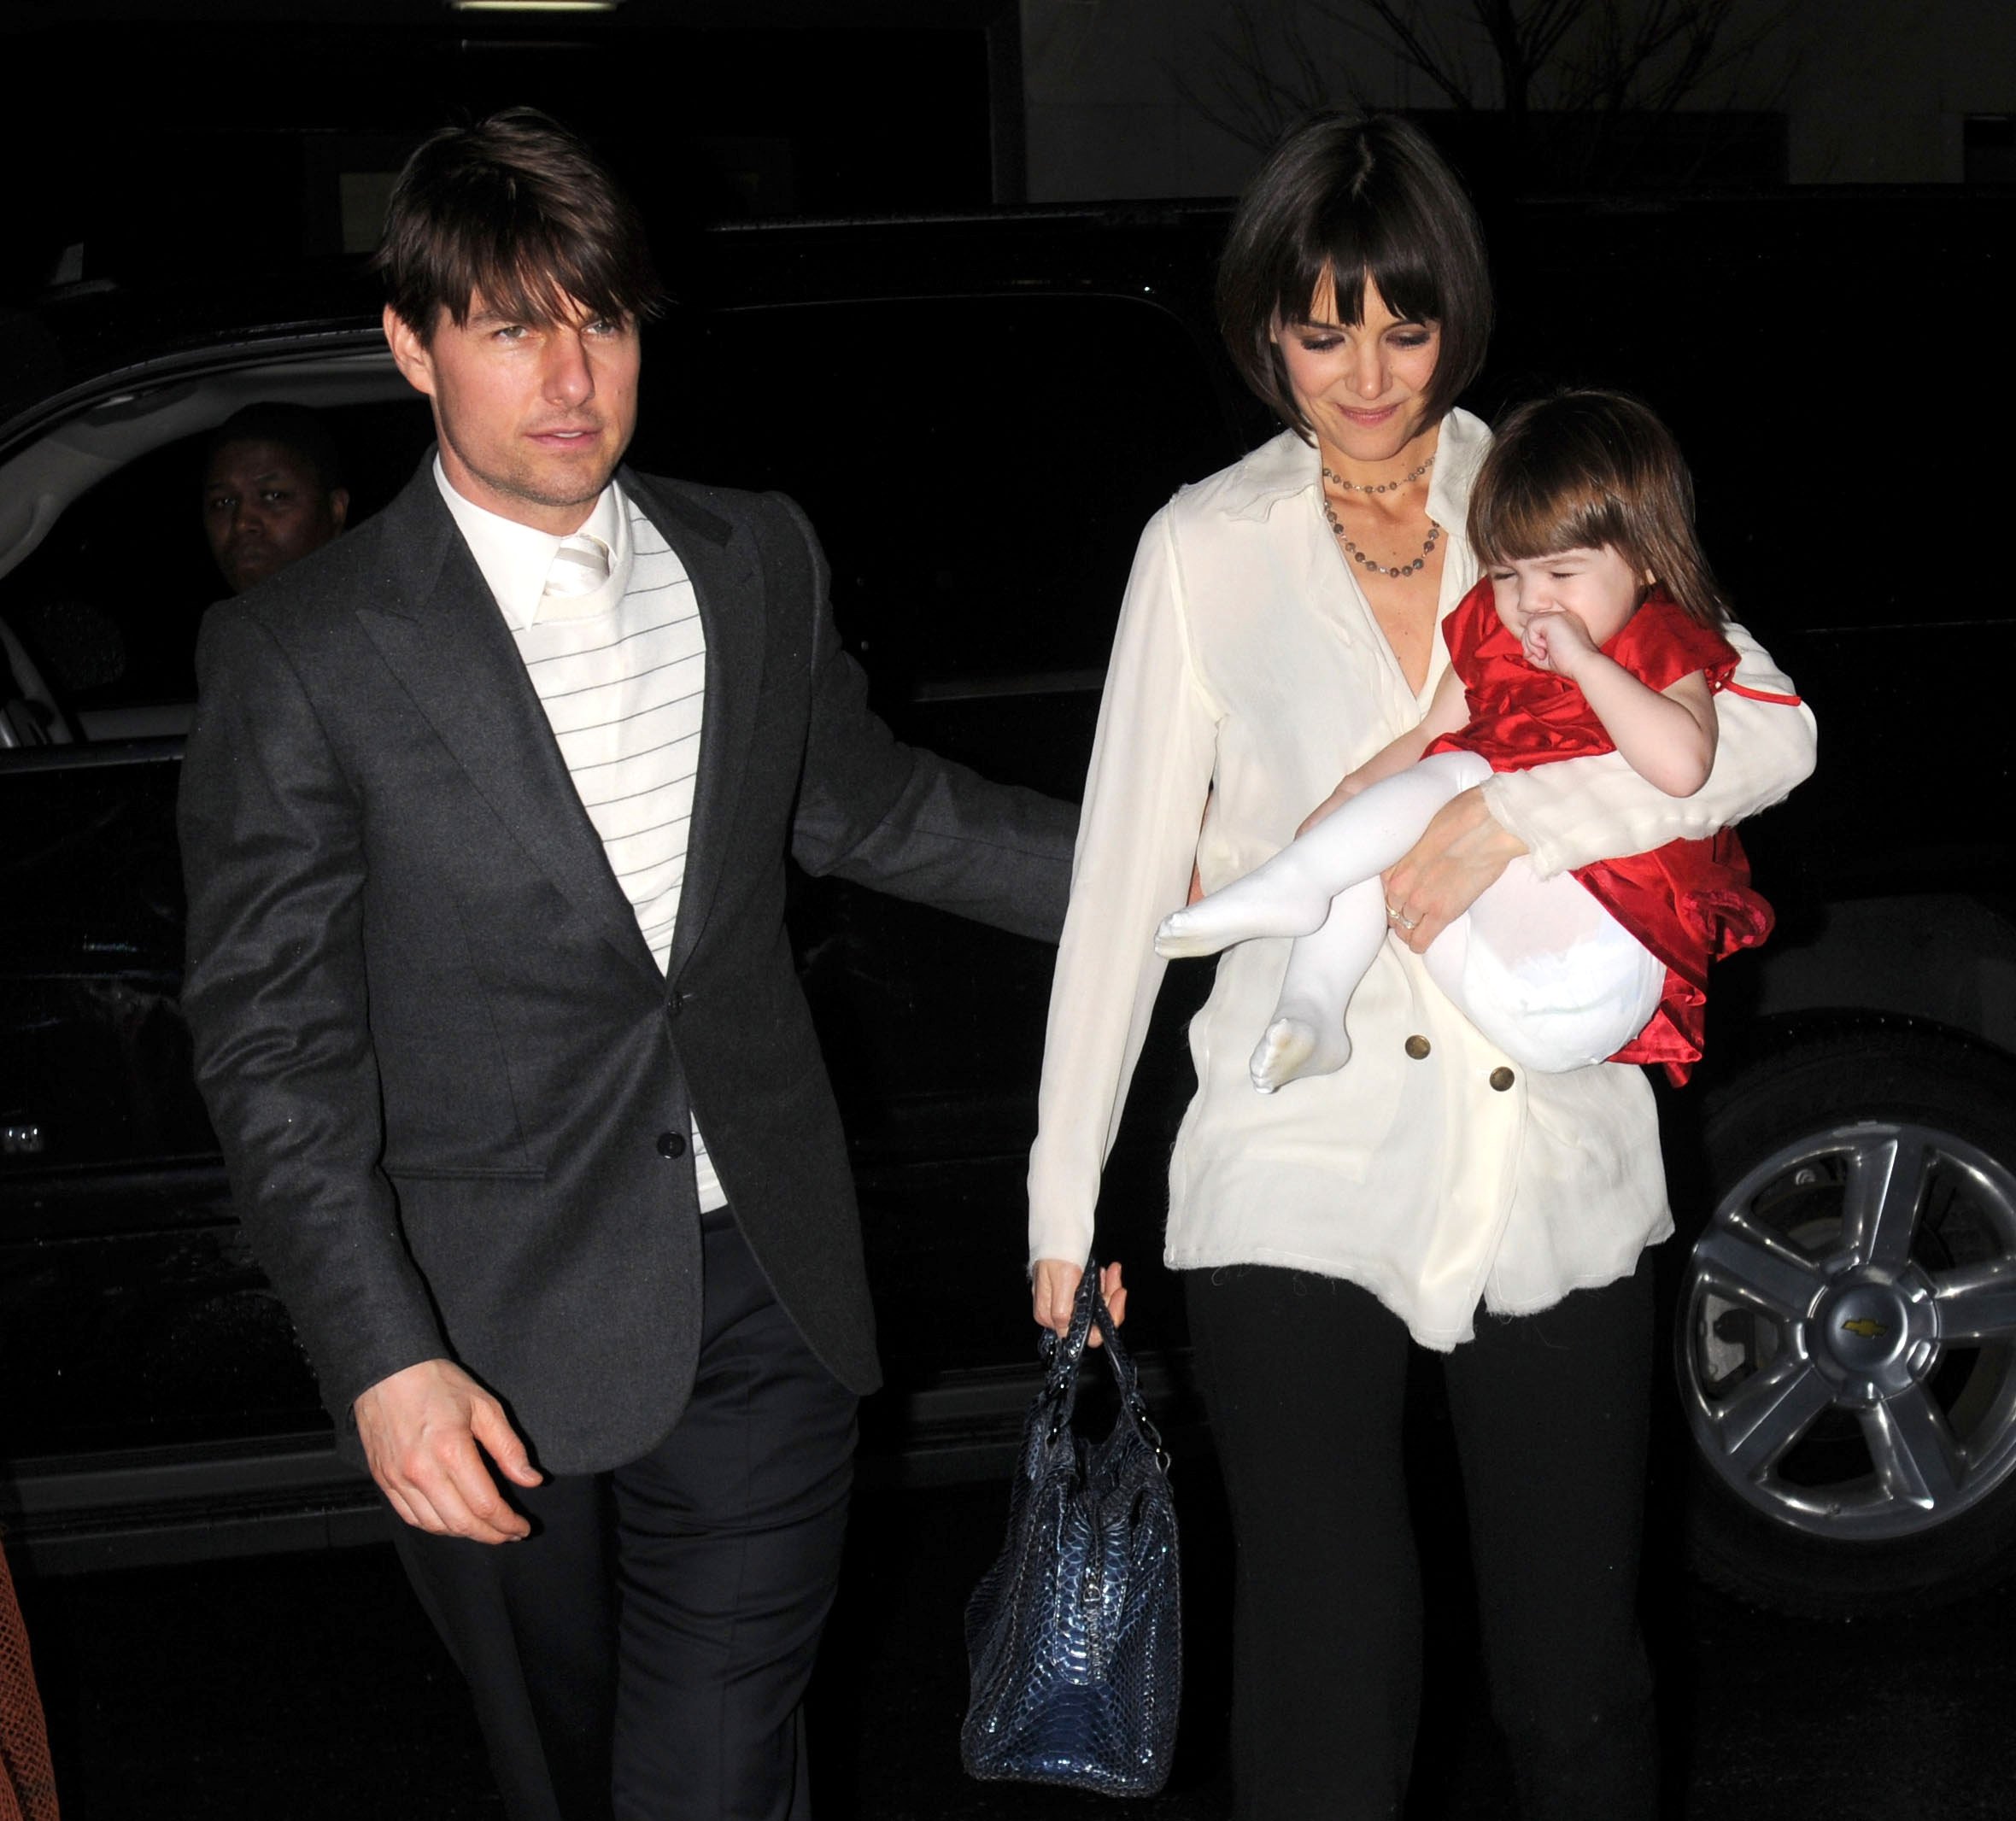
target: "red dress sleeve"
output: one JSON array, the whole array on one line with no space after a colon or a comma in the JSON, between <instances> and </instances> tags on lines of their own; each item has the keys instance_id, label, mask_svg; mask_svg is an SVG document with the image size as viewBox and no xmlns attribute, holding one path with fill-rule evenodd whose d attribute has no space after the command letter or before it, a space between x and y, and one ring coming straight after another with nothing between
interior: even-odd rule
<instances>
[{"instance_id":1,"label":"red dress sleeve","mask_svg":"<svg viewBox=\"0 0 2016 1821\"><path fill-rule=\"evenodd\" d=\"M1725 687L1738 664L1738 654L1719 631L1695 622L1662 592L1654 592L1603 650L1650 688L1662 692L1683 677L1697 671L1704 673L1712 690Z\"/></svg>"}]
</instances>

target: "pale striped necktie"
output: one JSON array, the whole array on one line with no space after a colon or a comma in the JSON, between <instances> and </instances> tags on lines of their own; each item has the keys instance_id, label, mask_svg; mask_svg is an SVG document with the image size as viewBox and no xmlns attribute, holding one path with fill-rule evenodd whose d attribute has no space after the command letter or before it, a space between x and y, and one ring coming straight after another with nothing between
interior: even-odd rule
<instances>
[{"instance_id":1,"label":"pale striped necktie","mask_svg":"<svg viewBox=\"0 0 2016 1821\"><path fill-rule=\"evenodd\" d=\"M608 583L612 571L612 552L604 541L583 532L562 538L554 555L542 595L539 617L566 617L566 605L598 592ZM549 615L547 611L550 606L558 611Z\"/></svg>"}]
</instances>

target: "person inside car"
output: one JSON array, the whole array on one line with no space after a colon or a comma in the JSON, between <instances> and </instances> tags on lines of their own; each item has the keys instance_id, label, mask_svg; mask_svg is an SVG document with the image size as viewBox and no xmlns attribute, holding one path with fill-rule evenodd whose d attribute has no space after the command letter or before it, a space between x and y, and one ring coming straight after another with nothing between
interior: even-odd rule
<instances>
[{"instance_id":1,"label":"person inside car","mask_svg":"<svg viewBox=\"0 0 2016 1821\"><path fill-rule=\"evenodd\" d=\"M337 448L319 415L308 407L262 401L241 408L214 431L206 446L202 494L203 529L214 560L231 594L238 594L331 542L346 524L350 500Z\"/></svg>"}]
</instances>

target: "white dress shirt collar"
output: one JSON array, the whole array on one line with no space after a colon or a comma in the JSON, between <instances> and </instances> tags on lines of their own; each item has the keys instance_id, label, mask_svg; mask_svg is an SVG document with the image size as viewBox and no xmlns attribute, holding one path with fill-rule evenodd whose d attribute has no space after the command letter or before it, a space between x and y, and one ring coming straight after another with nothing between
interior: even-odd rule
<instances>
[{"instance_id":1,"label":"white dress shirt collar","mask_svg":"<svg viewBox=\"0 0 2016 1821\"><path fill-rule=\"evenodd\" d=\"M506 620L514 632L523 632L540 617L541 598L561 538L499 515L467 500L449 483L437 452L432 466L435 481ZM611 610L627 591L634 553L627 509L617 483L612 479L599 497L580 531L600 539L611 551L611 575L601 588L566 603L564 614L546 617L583 618Z\"/></svg>"},{"instance_id":2,"label":"white dress shirt collar","mask_svg":"<svg viewBox=\"0 0 2016 1821\"><path fill-rule=\"evenodd\" d=\"M1304 494L1321 485L1321 461L1316 450L1291 430L1286 430L1249 456L1237 471L1237 489L1228 495L1228 517L1264 521L1280 501ZM1465 411L1452 408L1442 421L1427 506L1429 518L1448 529L1462 530L1474 474L1489 448L1490 432L1482 421Z\"/></svg>"}]
</instances>

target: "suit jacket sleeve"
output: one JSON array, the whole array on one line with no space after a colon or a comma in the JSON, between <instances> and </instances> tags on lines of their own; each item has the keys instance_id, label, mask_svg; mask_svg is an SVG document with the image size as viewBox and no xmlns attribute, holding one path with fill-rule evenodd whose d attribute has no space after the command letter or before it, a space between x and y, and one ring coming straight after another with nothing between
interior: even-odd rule
<instances>
[{"instance_id":1,"label":"suit jacket sleeve","mask_svg":"<svg viewBox=\"0 0 2016 1821\"><path fill-rule=\"evenodd\" d=\"M360 1391L403 1366L448 1354L425 1289L405 1249L393 1190L378 1166L384 1139L378 1069L369 1032L360 919L360 811L296 669L269 630L228 604L209 612L198 647L200 702L185 756L179 815L190 913L185 1007L194 1037L198 1079L229 1165L235 1204L316 1366L332 1412L346 1412Z\"/></svg>"},{"instance_id":2,"label":"suit jacket sleeve","mask_svg":"<svg viewBox=\"0 0 2016 1821\"><path fill-rule=\"evenodd\" d=\"M828 601L829 569L811 527L795 504L777 495L812 565L812 694L803 779L792 831L793 857L811 873L838 875L1018 933L1054 941L1062 929L1077 815L1074 806L1029 789L992 782L964 766L898 741L868 706L865 676L841 646Z\"/></svg>"}]
</instances>

